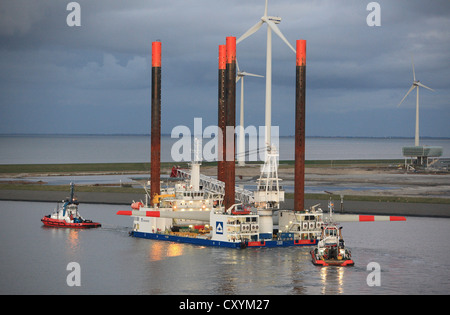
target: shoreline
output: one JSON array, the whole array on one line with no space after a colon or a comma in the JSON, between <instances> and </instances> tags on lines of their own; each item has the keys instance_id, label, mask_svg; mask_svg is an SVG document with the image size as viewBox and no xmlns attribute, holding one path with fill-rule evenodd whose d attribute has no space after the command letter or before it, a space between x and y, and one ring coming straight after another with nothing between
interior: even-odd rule
<instances>
[{"instance_id":1,"label":"shoreline","mask_svg":"<svg viewBox=\"0 0 450 315\"><path fill-rule=\"evenodd\" d=\"M344 213L440 217L450 217L450 173L422 172L414 173L406 172L396 160L342 160L334 161L308 161L305 168L305 185L318 191L331 190L336 212L340 211L340 195L344 195ZM51 186L37 180L41 177L73 176L76 182L76 176L98 176L116 174L120 175L131 174L149 174L149 163L92 163L90 164L0 165L0 196L0 200L17 201L51 202L55 203L66 198L69 190L62 187L57 190L36 188L36 186ZM145 194L135 189L120 191L113 188L102 192L100 187L96 187L96 191L92 191L88 188L81 188L88 185L79 185L76 195L81 203L123 205L128 206L134 201L145 200ZM252 163L242 167L236 166L236 185L254 185L260 174L261 163ZM293 161L280 161L278 172L282 186L293 188L294 184ZM314 194L305 194L305 209L320 203L323 210L327 211L327 199L314 192ZM202 165L201 174L214 177L217 173L217 164L208 162ZM293 209L292 193L287 193L285 203L281 205L281 209ZM169 176L173 163L162 163L161 174ZM11 180L23 183L21 188L7 183ZM28 177L34 177L34 181L28 181ZM181 167L188 167L188 164L180 164ZM103 186L101 183L93 186Z\"/></svg>"},{"instance_id":2,"label":"shoreline","mask_svg":"<svg viewBox=\"0 0 450 315\"><path fill-rule=\"evenodd\" d=\"M393 215L425 217L450 218L450 204L445 204L408 203L398 202L355 201L344 201L344 214ZM105 204L130 207L133 200L138 201L144 199L144 194L128 193L90 192L77 192L76 195L81 204ZM0 200L5 201L45 202L54 203L60 202L67 197L67 192L63 191L48 191L26 190L0 190ZM327 211L327 200L309 199L305 199L305 208L309 208L313 205L320 203L323 211ZM279 209L293 209L293 199L287 199ZM340 213L340 201L335 198L334 201L336 213Z\"/></svg>"}]
</instances>

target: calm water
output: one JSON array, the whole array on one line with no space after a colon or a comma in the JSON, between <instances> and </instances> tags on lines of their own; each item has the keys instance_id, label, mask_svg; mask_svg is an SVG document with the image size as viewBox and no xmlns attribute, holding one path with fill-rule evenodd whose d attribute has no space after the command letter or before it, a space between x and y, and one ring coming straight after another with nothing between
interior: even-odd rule
<instances>
[{"instance_id":1,"label":"calm water","mask_svg":"<svg viewBox=\"0 0 450 315\"><path fill-rule=\"evenodd\" d=\"M90 136L0 136L0 164L26 164L79 163L108 163L131 162L148 162L150 158L150 136ZM306 160L375 159L403 159L401 147L414 145L414 139L366 138L306 138ZM280 160L294 160L294 137L279 137ZM173 139L169 136L162 136L162 145L161 160L167 162L172 161L171 153L172 145L180 140ZM450 157L450 139L425 139L420 143L431 146L442 146L444 151L443 157ZM209 139L205 139L203 145L208 143Z\"/></svg>"},{"instance_id":2,"label":"calm water","mask_svg":"<svg viewBox=\"0 0 450 315\"><path fill-rule=\"evenodd\" d=\"M48 203L14 202L0 201L0 294L256 294L276 294L285 295L308 294L450 294L450 266L449 219L419 218L408 218L407 222L350 223L344 224L344 236L356 263L355 267L314 267L310 261L309 248L259 249L234 250L131 238L128 234L132 219L116 216L115 212L125 207L116 206L81 204L80 211L83 216L103 223L102 229L80 230L45 228L40 221L41 217L51 212L56 204ZM69 273L66 269L69 262L79 262L81 269L81 287L69 287L65 281ZM377 262L381 267L381 287L369 287L365 281L370 272L365 269L369 262Z\"/></svg>"}]
</instances>

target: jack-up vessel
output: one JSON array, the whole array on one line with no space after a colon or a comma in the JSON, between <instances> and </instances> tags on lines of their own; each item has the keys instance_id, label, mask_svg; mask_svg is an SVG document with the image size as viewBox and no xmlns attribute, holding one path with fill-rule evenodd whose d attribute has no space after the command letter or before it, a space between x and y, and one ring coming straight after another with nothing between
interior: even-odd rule
<instances>
[{"instance_id":1,"label":"jack-up vessel","mask_svg":"<svg viewBox=\"0 0 450 315\"><path fill-rule=\"evenodd\" d=\"M274 210L278 210L280 202L284 201L284 191L279 182L277 167L278 154L274 146L268 152L266 162L262 166L261 175L257 182L257 190L253 192L236 187L238 202L226 210L223 204L223 183L212 178L200 174L200 163L196 158L191 164L191 170L173 170L173 175L181 176L185 179L174 186L161 191L160 195L150 196L147 189L146 200L132 203L132 210L117 211L117 214L135 217L130 235L135 237L232 248L263 247L308 246L317 245L317 238L320 233L323 222L323 213L321 209L306 211L279 210L274 217ZM274 227L274 221L279 223L278 229ZM148 205L151 197L154 206Z\"/></svg>"},{"instance_id":2,"label":"jack-up vessel","mask_svg":"<svg viewBox=\"0 0 450 315\"><path fill-rule=\"evenodd\" d=\"M266 124L265 157L255 191L250 191L235 185L235 166L234 137L226 134L235 128L236 37L229 36L225 45L219 45L219 129L222 130L217 149L218 173L217 179L200 174L202 145L194 145L194 155L190 170L173 169L172 174L177 177L183 177L185 181L161 191L160 166L161 134L161 42L152 42L152 57L151 174L150 193L146 190L146 200L132 203L131 210L118 211L117 214L134 217L131 236L135 237L195 244L236 248L261 247L315 246L321 233L325 215L321 209L313 207L309 210L304 210L305 127L305 96L306 40L297 40L296 61L296 118L294 210L279 210L285 196L278 174L278 160L279 156L276 146L271 143L270 124ZM358 221L373 218L373 216L351 216L350 221ZM387 217L381 220L391 220Z\"/></svg>"}]
</instances>

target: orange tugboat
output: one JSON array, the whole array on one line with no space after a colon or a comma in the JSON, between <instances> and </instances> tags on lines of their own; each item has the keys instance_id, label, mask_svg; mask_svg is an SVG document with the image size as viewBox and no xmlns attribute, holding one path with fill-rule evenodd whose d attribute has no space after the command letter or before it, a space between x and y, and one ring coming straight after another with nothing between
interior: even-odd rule
<instances>
[{"instance_id":1,"label":"orange tugboat","mask_svg":"<svg viewBox=\"0 0 450 315\"><path fill-rule=\"evenodd\" d=\"M342 227L332 222L332 204L330 200L329 204L330 212L330 222L323 227L320 239L315 249L311 250L312 264L319 266L353 266L354 262L352 259L350 250L346 248L342 235Z\"/></svg>"},{"instance_id":2,"label":"orange tugboat","mask_svg":"<svg viewBox=\"0 0 450 315\"><path fill-rule=\"evenodd\" d=\"M342 227L338 227L337 225L328 225L323 230L321 239L318 243L317 247L310 252L312 257L312 264L320 266L353 266L354 262L351 257L351 253L349 249L345 248L344 241L341 233Z\"/></svg>"},{"instance_id":3,"label":"orange tugboat","mask_svg":"<svg viewBox=\"0 0 450 315\"><path fill-rule=\"evenodd\" d=\"M58 208L50 215L45 216L41 219L42 223L46 226L53 227L76 228L94 228L101 227L101 224L90 220L86 220L79 214L78 209L79 202L74 197L74 185L75 184L71 183L71 196L65 200L63 206Z\"/></svg>"}]
</instances>

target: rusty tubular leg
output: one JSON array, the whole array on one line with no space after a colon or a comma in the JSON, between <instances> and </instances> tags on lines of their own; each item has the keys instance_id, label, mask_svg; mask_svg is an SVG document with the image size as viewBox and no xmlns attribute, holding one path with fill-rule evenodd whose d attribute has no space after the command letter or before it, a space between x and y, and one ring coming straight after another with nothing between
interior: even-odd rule
<instances>
[{"instance_id":1,"label":"rusty tubular leg","mask_svg":"<svg viewBox=\"0 0 450 315\"><path fill-rule=\"evenodd\" d=\"M225 150L226 138L225 134L226 128L226 90L225 86L226 78L226 45L219 45L218 73L218 126L219 130L218 145L218 160L217 178L221 181L225 181L224 173L225 165L224 167L225 159Z\"/></svg>"},{"instance_id":2,"label":"rusty tubular leg","mask_svg":"<svg viewBox=\"0 0 450 315\"><path fill-rule=\"evenodd\" d=\"M225 133L229 133L226 138L225 182L225 190L224 205L226 210L235 203L235 138L234 131L235 127L236 97L236 37L226 37L226 56L227 54L226 63L226 127L227 129Z\"/></svg>"},{"instance_id":3,"label":"rusty tubular leg","mask_svg":"<svg viewBox=\"0 0 450 315\"><path fill-rule=\"evenodd\" d=\"M294 210L299 211L304 211L304 195L305 173L305 103L306 81L306 40L297 40L296 75L296 95L295 100L296 104L295 123L295 175L294 198Z\"/></svg>"},{"instance_id":4,"label":"rusty tubular leg","mask_svg":"<svg viewBox=\"0 0 450 315\"><path fill-rule=\"evenodd\" d=\"M150 192L152 197L160 194L160 166L161 144L161 42L152 42L152 93L151 116L151 185ZM152 206L154 201L150 200Z\"/></svg>"}]
</instances>

